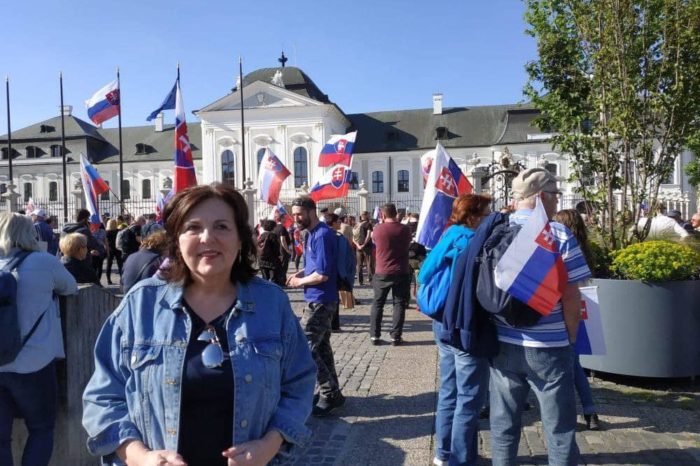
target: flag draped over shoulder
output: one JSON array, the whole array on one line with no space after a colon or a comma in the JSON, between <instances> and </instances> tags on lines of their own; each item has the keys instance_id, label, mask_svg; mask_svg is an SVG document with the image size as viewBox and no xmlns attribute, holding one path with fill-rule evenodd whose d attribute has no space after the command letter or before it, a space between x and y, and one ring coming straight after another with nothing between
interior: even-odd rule
<instances>
[{"instance_id":1,"label":"flag draped over shoulder","mask_svg":"<svg viewBox=\"0 0 700 466\"><path fill-rule=\"evenodd\" d=\"M350 167L342 165L335 165L330 171L326 172L310 190L309 195L315 202L325 199L333 199L347 196L349 188L351 173Z\"/></svg>"},{"instance_id":2,"label":"flag draped over shoulder","mask_svg":"<svg viewBox=\"0 0 700 466\"><path fill-rule=\"evenodd\" d=\"M100 176L96 169L90 164L85 155L80 153L81 175L87 208L91 214L89 223L93 225L99 225L101 222L99 212L98 196L103 193L109 190L109 186Z\"/></svg>"},{"instance_id":3,"label":"flag draped over shoulder","mask_svg":"<svg viewBox=\"0 0 700 466\"><path fill-rule=\"evenodd\" d=\"M195 186L197 183L191 148L188 135L184 108L178 79L176 82L176 91L175 120L176 124L175 133L175 173L173 189L174 194L190 186Z\"/></svg>"},{"instance_id":4,"label":"flag draped over shoulder","mask_svg":"<svg viewBox=\"0 0 700 466\"><path fill-rule=\"evenodd\" d=\"M120 90L118 86L118 81L114 80L100 89L89 99L85 101L88 115L91 120L94 124L99 125L119 114L120 106Z\"/></svg>"},{"instance_id":5,"label":"flag draped over shoulder","mask_svg":"<svg viewBox=\"0 0 700 466\"><path fill-rule=\"evenodd\" d=\"M546 316L550 313L562 296L568 276L562 257L559 251L557 240L551 230L548 217L538 196L535 209L522 227L497 264L494 277L496 286Z\"/></svg>"},{"instance_id":6,"label":"flag draped over shoulder","mask_svg":"<svg viewBox=\"0 0 700 466\"><path fill-rule=\"evenodd\" d=\"M332 135L323 147L319 156L318 167L328 167L337 164L343 165L351 167L352 154L357 133L357 131L342 135Z\"/></svg>"},{"instance_id":7,"label":"flag draped over shoulder","mask_svg":"<svg viewBox=\"0 0 700 466\"><path fill-rule=\"evenodd\" d=\"M291 173L271 150L267 148L263 157L261 160L258 181L260 199L271 205L278 205L280 191L285 180Z\"/></svg>"},{"instance_id":8,"label":"flag draped over shoulder","mask_svg":"<svg viewBox=\"0 0 700 466\"><path fill-rule=\"evenodd\" d=\"M606 355L606 346L604 338L603 327L596 286L580 287L582 307L581 315L575 347L577 354L588 355Z\"/></svg>"},{"instance_id":9,"label":"flag draped over shoulder","mask_svg":"<svg viewBox=\"0 0 700 466\"><path fill-rule=\"evenodd\" d=\"M472 186L454 161L442 146L438 143L436 147L426 184L416 234L417 242L430 249L436 245L444 230L448 225L454 199L460 195L472 192Z\"/></svg>"}]
</instances>

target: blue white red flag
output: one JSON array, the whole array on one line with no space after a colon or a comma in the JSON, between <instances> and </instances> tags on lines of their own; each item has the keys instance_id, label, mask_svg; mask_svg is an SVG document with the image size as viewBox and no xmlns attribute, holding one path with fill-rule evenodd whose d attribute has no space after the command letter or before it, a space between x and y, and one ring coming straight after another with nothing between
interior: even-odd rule
<instances>
[{"instance_id":1,"label":"blue white red flag","mask_svg":"<svg viewBox=\"0 0 700 466\"><path fill-rule=\"evenodd\" d=\"M301 237L301 230L298 228L296 228L293 233L294 247L295 252L297 256L302 256L303 254L303 245Z\"/></svg>"},{"instance_id":2,"label":"blue white red flag","mask_svg":"<svg viewBox=\"0 0 700 466\"><path fill-rule=\"evenodd\" d=\"M197 185L196 175L191 148L188 136L185 116L185 112L178 79L176 83L176 103L175 108L176 112L175 119L176 123L175 134L175 173L173 191L176 193L188 187Z\"/></svg>"},{"instance_id":3,"label":"blue white red flag","mask_svg":"<svg viewBox=\"0 0 700 466\"><path fill-rule=\"evenodd\" d=\"M87 208L91 214L89 223L93 225L99 225L101 222L99 212L98 196L103 193L109 190L109 186L106 183L100 176L96 169L91 165L85 156L81 152L80 156L81 170L81 175Z\"/></svg>"},{"instance_id":4,"label":"blue white red flag","mask_svg":"<svg viewBox=\"0 0 700 466\"><path fill-rule=\"evenodd\" d=\"M325 199L333 199L347 196L349 188L351 173L350 167L342 165L335 165L331 170L324 174L314 186L310 189L309 196L316 202Z\"/></svg>"},{"instance_id":5,"label":"blue white red flag","mask_svg":"<svg viewBox=\"0 0 700 466\"><path fill-rule=\"evenodd\" d=\"M279 200L279 195L285 179L290 175L290 172L273 152L267 148L261 161L260 165L258 181L260 199L271 205L277 205Z\"/></svg>"},{"instance_id":6,"label":"blue white red flag","mask_svg":"<svg viewBox=\"0 0 700 466\"><path fill-rule=\"evenodd\" d=\"M332 135L323 147L319 156L318 167L328 167L337 164L343 165L351 167L352 154L357 133L356 131L342 135Z\"/></svg>"},{"instance_id":7,"label":"blue white red flag","mask_svg":"<svg viewBox=\"0 0 700 466\"><path fill-rule=\"evenodd\" d=\"M155 214L156 212L156 222L162 224L163 218L162 218L165 207L167 203L174 195L172 189L164 196L160 191L157 192L156 201Z\"/></svg>"},{"instance_id":8,"label":"blue white red flag","mask_svg":"<svg viewBox=\"0 0 700 466\"><path fill-rule=\"evenodd\" d=\"M576 352L580 355L606 355L606 348L596 286L588 286L580 288L582 302L581 317L578 330L577 339L575 344Z\"/></svg>"},{"instance_id":9,"label":"blue white red flag","mask_svg":"<svg viewBox=\"0 0 700 466\"><path fill-rule=\"evenodd\" d=\"M284 227L288 229L294 224L294 222L291 217L286 210L283 204L278 200L276 209L275 210L281 221Z\"/></svg>"},{"instance_id":10,"label":"blue white red flag","mask_svg":"<svg viewBox=\"0 0 700 466\"><path fill-rule=\"evenodd\" d=\"M179 77L175 84L164 100L159 107L155 110L147 117L147 121L150 121L157 117L157 116L161 111L175 109L176 107L176 95L179 88Z\"/></svg>"},{"instance_id":11,"label":"blue white red flag","mask_svg":"<svg viewBox=\"0 0 700 466\"><path fill-rule=\"evenodd\" d=\"M88 115L91 120L94 124L98 125L118 115L120 108L120 92L117 80L114 80L100 89L89 99L85 101Z\"/></svg>"},{"instance_id":12,"label":"blue white red flag","mask_svg":"<svg viewBox=\"0 0 700 466\"><path fill-rule=\"evenodd\" d=\"M434 155L427 180L416 233L417 242L430 249L436 245L444 230L448 226L454 200L460 195L472 192L472 187L468 180L454 161L442 146L438 143L434 151Z\"/></svg>"},{"instance_id":13,"label":"blue white red flag","mask_svg":"<svg viewBox=\"0 0 700 466\"><path fill-rule=\"evenodd\" d=\"M497 264L494 277L496 286L546 316L552 311L560 299L567 282L568 274L559 250L557 241L551 230L548 217L538 196L535 209L515 237Z\"/></svg>"}]
</instances>

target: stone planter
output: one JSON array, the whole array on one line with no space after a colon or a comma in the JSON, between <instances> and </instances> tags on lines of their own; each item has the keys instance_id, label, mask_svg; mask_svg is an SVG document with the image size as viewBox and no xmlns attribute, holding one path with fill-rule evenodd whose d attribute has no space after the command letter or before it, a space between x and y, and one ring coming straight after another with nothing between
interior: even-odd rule
<instances>
[{"instance_id":1,"label":"stone planter","mask_svg":"<svg viewBox=\"0 0 700 466\"><path fill-rule=\"evenodd\" d=\"M598 286L598 294L607 353L605 356L581 356L580 360L583 367L593 370L616 374L646 377L693 377L700 374L700 281L679 281L660 283L647 283L631 280L596 279L593 284Z\"/></svg>"}]
</instances>

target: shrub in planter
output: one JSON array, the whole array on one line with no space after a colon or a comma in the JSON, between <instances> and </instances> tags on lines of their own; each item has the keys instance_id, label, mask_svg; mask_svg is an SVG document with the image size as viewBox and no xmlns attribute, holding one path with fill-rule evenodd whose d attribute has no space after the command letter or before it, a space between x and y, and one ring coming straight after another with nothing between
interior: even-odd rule
<instances>
[{"instance_id":1,"label":"shrub in planter","mask_svg":"<svg viewBox=\"0 0 700 466\"><path fill-rule=\"evenodd\" d=\"M610 268L612 276L616 278L654 282L697 279L700 271L700 254L687 245L665 241L648 241L630 245L623 249L611 252L612 261Z\"/></svg>"}]
</instances>

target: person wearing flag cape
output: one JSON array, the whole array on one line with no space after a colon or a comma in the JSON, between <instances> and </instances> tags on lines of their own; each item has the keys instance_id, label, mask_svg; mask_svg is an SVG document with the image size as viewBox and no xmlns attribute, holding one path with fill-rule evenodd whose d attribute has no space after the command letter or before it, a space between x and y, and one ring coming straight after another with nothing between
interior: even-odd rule
<instances>
[{"instance_id":1,"label":"person wearing flag cape","mask_svg":"<svg viewBox=\"0 0 700 466\"><path fill-rule=\"evenodd\" d=\"M497 285L544 315L531 327L512 327L500 315L494 315L500 347L499 354L493 358L490 372L491 444L493 465L516 465L521 423L520 418L530 390L534 390L539 404L548 451L549 464L564 465L578 465L579 451L576 442L576 405L574 392L573 353L572 344L575 340L580 312L579 282L592 276L578 243L569 229L558 223L549 221L557 211L559 193L556 178L549 172L541 168L531 168L521 172L513 179L512 190L516 211L510 215L510 223L523 225L520 231L497 264L495 279ZM513 290L529 293L530 297L516 296ZM539 309L541 303L554 303L547 309Z\"/></svg>"}]
</instances>

